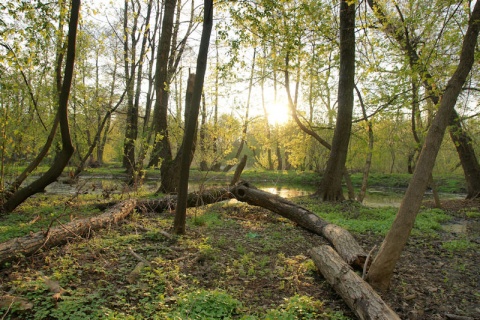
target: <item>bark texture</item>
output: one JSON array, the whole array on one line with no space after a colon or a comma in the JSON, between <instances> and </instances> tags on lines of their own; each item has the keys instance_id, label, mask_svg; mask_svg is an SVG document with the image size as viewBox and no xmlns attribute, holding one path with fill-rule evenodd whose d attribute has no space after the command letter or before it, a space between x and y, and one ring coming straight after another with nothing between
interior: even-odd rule
<instances>
[{"instance_id":1,"label":"bark texture","mask_svg":"<svg viewBox=\"0 0 480 320\"><path fill-rule=\"evenodd\" d=\"M296 223L306 229L325 238L333 245L340 255L347 263L362 269L367 255L354 238L348 231L338 226L332 224L322 219L312 212L281 197L258 189L245 182L241 184L237 185L230 190L238 200L253 205L260 206L278 214Z\"/></svg>"},{"instance_id":2,"label":"bark texture","mask_svg":"<svg viewBox=\"0 0 480 320\"><path fill-rule=\"evenodd\" d=\"M345 263L337 253L330 246L321 246L310 249L309 253L317 267L322 274L329 283L342 298L359 319L394 320L400 318L381 298L372 288L372 287L354 272L349 265Z\"/></svg>"},{"instance_id":3,"label":"bark texture","mask_svg":"<svg viewBox=\"0 0 480 320\"><path fill-rule=\"evenodd\" d=\"M190 166L194 151L194 145L196 138L197 125L205 75L206 71L209 44L213 22L213 0L204 0L204 16L203 27L196 68L197 75L195 77L189 115L186 122L185 132L182 144L182 158L181 156L179 191L173 229L176 234L185 234L185 229L186 213L188 197L188 183Z\"/></svg>"},{"instance_id":4,"label":"bark texture","mask_svg":"<svg viewBox=\"0 0 480 320\"><path fill-rule=\"evenodd\" d=\"M65 243L69 240L90 234L91 231L109 226L123 219L132 212L136 205L136 200L128 200L118 204L99 216L73 221L67 224L52 228L46 231L40 231L24 237L16 238L0 244L0 265L8 261L14 260L19 256L29 256L42 249L59 245Z\"/></svg>"},{"instance_id":5,"label":"bark texture","mask_svg":"<svg viewBox=\"0 0 480 320\"><path fill-rule=\"evenodd\" d=\"M349 4L348 0L342 0L340 6L340 66L338 96L338 107L337 116L331 150L325 171L321 181L320 186L316 193L319 197L325 201L335 201L344 200L343 190L341 185L344 172L350 138L352 120L354 96L353 93L354 87L355 65L355 3Z\"/></svg>"}]
</instances>

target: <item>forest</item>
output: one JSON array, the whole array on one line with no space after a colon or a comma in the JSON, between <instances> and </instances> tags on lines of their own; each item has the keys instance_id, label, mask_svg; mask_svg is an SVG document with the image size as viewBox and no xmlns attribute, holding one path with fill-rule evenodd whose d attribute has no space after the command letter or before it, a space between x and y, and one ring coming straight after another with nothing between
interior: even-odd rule
<instances>
[{"instance_id":1,"label":"forest","mask_svg":"<svg viewBox=\"0 0 480 320\"><path fill-rule=\"evenodd\" d=\"M342 0L337 1L281 0L224 1L166 0L82 1L6 0L0 4L0 269L0 313L3 319L476 319L480 314L480 188L479 61L480 3L470 1ZM372 196L387 194L397 196L398 203L369 204ZM281 189L303 190L293 195L282 195Z\"/></svg>"}]
</instances>

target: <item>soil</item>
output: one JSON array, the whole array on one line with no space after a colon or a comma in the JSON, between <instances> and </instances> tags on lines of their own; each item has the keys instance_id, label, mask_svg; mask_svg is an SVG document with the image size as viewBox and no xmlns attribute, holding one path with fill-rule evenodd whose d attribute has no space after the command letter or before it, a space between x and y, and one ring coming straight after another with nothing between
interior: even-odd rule
<instances>
[{"instance_id":1,"label":"soil","mask_svg":"<svg viewBox=\"0 0 480 320\"><path fill-rule=\"evenodd\" d=\"M338 311L350 319L356 318L342 300L309 262L308 251L311 247L327 244L325 240L264 209L243 205L217 205L223 222L212 227L199 223L188 227L186 236L178 241L151 235L151 222L159 217L147 214L135 221L114 227L114 232L126 235L132 232L132 223L135 232L142 237L142 241L128 243L137 253L166 270L172 270L173 263L181 276L172 278L169 286L167 281L165 296L173 297L193 286L208 289L223 289L241 301L249 314L260 314L285 302L286 298L295 295L306 295L322 301L327 312ZM442 204L444 209L455 218L450 229L440 230L437 238L412 236L403 254L392 281L390 290L382 295L385 302L403 319L450 319L454 316L462 316L466 319L480 319L480 253L472 249L452 251L444 249L442 245L445 241L465 239L480 245L480 216L466 217L468 210L480 211L480 201L451 200ZM68 288L64 283L66 291L76 289L80 286L95 287L102 281L115 285L120 293L129 274L121 270L132 270L138 262L126 250L91 247L81 252L72 243L61 248L53 249L17 263L9 269L1 270L3 291L12 290L8 283L34 270L48 274L55 257L61 256L76 257L76 265L85 267ZM353 234L367 252L381 244L382 238L372 234ZM201 251L190 245L196 241L205 241L214 249ZM116 271L110 273L93 266L94 261L102 262L102 267ZM128 301L131 307L142 302L133 297ZM172 215L167 215L162 218L168 220L165 226L171 223ZM107 231L97 233L94 237L102 237ZM114 302L107 299L111 309L115 306ZM197 215L197 211L190 211L193 216ZM434 206L431 202L424 206ZM126 308L118 304L119 309ZM161 251L161 259L157 258Z\"/></svg>"}]
</instances>

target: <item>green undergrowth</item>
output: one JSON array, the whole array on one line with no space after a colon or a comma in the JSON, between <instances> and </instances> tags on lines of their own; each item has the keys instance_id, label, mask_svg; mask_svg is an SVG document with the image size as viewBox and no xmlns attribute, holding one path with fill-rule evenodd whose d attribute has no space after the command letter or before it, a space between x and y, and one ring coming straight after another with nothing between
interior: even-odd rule
<instances>
[{"instance_id":1,"label":"green undergrowth","mask_svg":"<svg viewBox=\"0 0 480 320\"><path fill-rule=\"evenodd\" d=\"M187 234L181 237L167 236L173 222L173 213L158 214L134 212L126 221L106 229L91 232L89 240L73 236L66 245L40 251L33 256L2 266L1 296L16 296L16 302L0 305L0 316L4 319L339 319L349 319L353 316L319 275L313 261L308 258L308 249L326 243L324 239L299 228L288 220L263 209L232 201L188 209ZM16 212L0 218L1 241L63 224L69 221L101 213L96 204L102 201L120 200L137 195L124 193L105 200L99 195L55 196L40 196L32 198ZM342 226L356 235L372 235L380 237L386 234L397 212L395 208L369 208L354 202L346 202L334 204L320 203L312 197L301 197L292 201L313 211L323 219ZM424 239L437 238L441 225L452 218L441 210L422 208L417 218L412 237ZM473 249L469 242L456 239L445 243L442 248L448 252ZM476 211L470 210L465 216L476 216Z\"/></svg>"},{"instance_id":2,"label":"green undergrowth","mask_svg":"<svg viewBox=\"0 0 480 320\"><path fill-rule=\"evenodd\" d=\"M384 236L390 228L397 213L398 209L393 207L385 207L373 208L364 206L356 202L348 202L334 204L318 202L315 198L303 197L295 201L319 215L323 219L329 222L343 227L353 233L363 234L370 233ZM437 237L442 224L453 218L447 214L443 210L437 209L431 209L422 207L416 219L412 235Z\"/></svg>"},{"instance_id":3,"label":"green undergrowth","mask_svg":"<svg viewBox=\"0 0 480 320\"><path fill-rule=\"evenodd\" d=\"M297 228L290 222L265 211L242 204L228 202L189 210L187 235L179 237L165 235L174 221L171 214L134 214L122 224L92 233L90 239L78 239L65 245L41 251L34 256L6 266L2 269L3 281L0 287L2 294L17 297L17 302L0 307L4 319L350 319L346 314L331 304L332 299L337 299L329 289L329 294L323 293L314 264L307 256L307 251L312 245L324 243L319 236L313 241L310 233Z\"/></svg>"}]
</instances>

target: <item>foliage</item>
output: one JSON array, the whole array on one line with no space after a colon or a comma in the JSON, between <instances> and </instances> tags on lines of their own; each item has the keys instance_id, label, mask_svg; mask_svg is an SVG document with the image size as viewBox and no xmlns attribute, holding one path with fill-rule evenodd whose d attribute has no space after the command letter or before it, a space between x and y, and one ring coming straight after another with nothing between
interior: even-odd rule
<instances>
[{"instance_id":1,"label":"foliage","mask_svg":"<svg viewBox=\"0 0 480 320\"><path fill-rule=\"evenodd\" d=\"M241 302L222 291L218 290L213 290L209 291L205 290L198 290L180 296L172 312L167 313L167 318L180 319L231 319L237 315L242 307Z\"/></svg>"}]
</instances>

